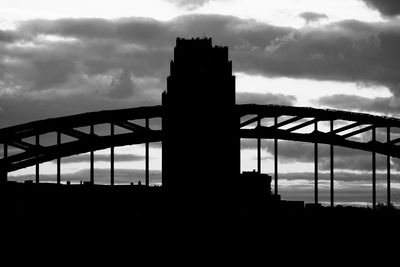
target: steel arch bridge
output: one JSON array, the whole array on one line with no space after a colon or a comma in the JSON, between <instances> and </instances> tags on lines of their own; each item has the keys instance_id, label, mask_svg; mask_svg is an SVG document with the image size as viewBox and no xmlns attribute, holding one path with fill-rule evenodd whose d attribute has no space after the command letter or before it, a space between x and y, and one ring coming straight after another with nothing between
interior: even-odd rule
<instances>
[{"instance_id":1,"label":"steel arch bridge","mask_svg":"<svg viewBox=\"0 0 400 267\"><path fill-rule=\"evenodd\" d=\"M111 147L110 159L111 167L110 181L114 185L114 147L136 144L145 144L145 169L146 185L149 185L149 143L162 141L162 129L151 129L150 120L156 118L162 118L162 106L150 106L125 109L94 112L31 122L6 128L0 129L0 141L3 145L3 156L0 160L0 175L2 183L7 181L7 173L31 166L36 166L36 183L40 180L39 164L48 161L57 160L57 183L61 183L61 158L82 153L90 152L90 182L94 184L94 151ZM314 144L315 187L314 194L315 203L318 203L318 144L330 144L330 202L334 206L334 147L339 146L371 152L372 169L372 204L376 207L376 153L387 156L387 203L390 204L390 157L400 158L400 137L391 139L391 132L400 129L400 119L335 110L273 105L262 105L247 104L236 106L236 115L238 119L241 138L257 139L257 169L261 172L261 139L274 139L274 162L275 184L274 193L278 194L278 140L285 140L306 142ZM57 137L55 143L48 145L40 144L41 136L54 132ZM95 125L108 124L110 131L105 135L99 135L95 133ZM378 141L376 135L377 129L386 131L386 139ZM367 141L356 136L370 131L372 137ZM263 126L262 119L273 119L273 124L269 126ZM115 133L115 126L125 129L125 133ZM61 139L62 135L70 137L71 141L62 143ZM19 153L9 154L9 147L18 149ZM81 127L89 127L89 133L80 130ZM324 121L326 130L319 129ZM135 123L142 119L144 123ZM312 131L304 131L312 127Z\"/></svg>"}]
</instances>

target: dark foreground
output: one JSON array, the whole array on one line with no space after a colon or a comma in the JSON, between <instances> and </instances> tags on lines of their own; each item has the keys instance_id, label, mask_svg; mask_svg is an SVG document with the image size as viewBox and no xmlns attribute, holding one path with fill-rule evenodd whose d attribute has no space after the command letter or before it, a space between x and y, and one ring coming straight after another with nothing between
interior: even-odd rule
<instances>
[{"instance_id":1,"label":"dark foreground","mask_svg":"<svg viewBox=\"0 0 400 267\"><path fill-rule=\"evenodd\" d=\"M37 248L39 243L44 244L43 250L82 251L92 248L126 251L137 245L150 251L161 249L161 251L194 248L205 242L205 248L213 249L226 248L232 246L236 249L256 245L266 253L271 250L324 250L328 244L331 249L340 243L340 249L353 249L362 245L367 249L375 249L373 244L380 244L386 246L397 246L400 227L400 212L396 209L381 207L375 210L366 208L344 207L327 208L311 206L287 205L281 202L249 195L241 195L240 201L229 203L211 196L205 196L205 200L198 202L190 201L191 196L168 197L161 187L125 186L76 185L32 184L9 184L1 188L1 200L2 241L7 242L7 246ZM215 205L214 200L224 204Z\"/></svg>"}]
</instances>

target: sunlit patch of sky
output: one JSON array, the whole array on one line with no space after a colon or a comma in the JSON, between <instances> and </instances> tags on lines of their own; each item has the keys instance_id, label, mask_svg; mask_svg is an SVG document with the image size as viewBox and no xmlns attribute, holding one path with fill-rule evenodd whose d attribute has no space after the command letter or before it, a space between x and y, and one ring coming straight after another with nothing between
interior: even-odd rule
<instances>
[{"instance_id":1,"label":"sunlit patch of sky","mask_svg":"<svg viewBox=\"0 0 400 267\"><path fill-rule=\"evenodd\" d=\"M387 87L356 83L354 82L326 81L321 81L306 79L300 79L284 77L280 77L272 78L259 75L251 75L239 72L235 73L236 79L236 88L237 92L271 93L275 94L294 95L297 99L296 106L316 106L312 101L320 97L339 94L360 96L372 99L378 97L391 97L392 94Z\"/></svg>"},{"instance_id":2,"label":"sunlit patch of sky","mask_svg":"<svg viewBox=\"0 0 400 267\"><path fill-rule=\"evenodd\" d=\"M19 20L36 18L53 19L69 17L70 18L105 18L110 19L135 16L152 18L165 21L180 15L199 13L202 14L218 14L231 15L243 18L250 18L280 26L288 26L297 28L305 26L305 21L298 16L303 12L315 12L327 15L326 23L347 19L355 19L363 21L381 21L383 20L377 11L369 9L361 1L355 0L282 0L278 1L270 0L239 0L207 1L204 6L190 10L173 5L172 1L154 0L139 1L127 0L102 1L92 0L78 1L80 0L66 0L62 1L42 0L31 1L17 0L2 0L0 13L1 19L0 24L0 28L12 28L14 23Z\"/></svg>"},{"instance_id":3,"label":"sunlit patch of sky","mask_svg":"<svg viewBox=\"0 0 400 267\"><path fill-rule=\"evenodd\" d=\"M303 12L312 12L324 14L328 17L324 22L327 23L348 19L355 19L363 21L383 21L378 12L367 8L362 2L355 0L282 0L278 1L260 0L248 0L244 1L236 0L230 1L213 1L196 10L197 13L214 13L232 15L243 18L252 18L264 22L279 26L285 26L297 28L303 27L306 23L298 16Z\"/></svg>"},{"instance_id":4,"label":"sunlit patch of sky","mask_svg":"<svg viewBox=\"0 0 400 267\"><path fill-rule=\"evenodd\" d=\"M65 43L69 43L78 42L79 40L79 39L71 37L65 37L57 35L45 34L40 34L36 37L36 41L40 43L41 42L50 42Z\"/></svg>"}]
</instances>

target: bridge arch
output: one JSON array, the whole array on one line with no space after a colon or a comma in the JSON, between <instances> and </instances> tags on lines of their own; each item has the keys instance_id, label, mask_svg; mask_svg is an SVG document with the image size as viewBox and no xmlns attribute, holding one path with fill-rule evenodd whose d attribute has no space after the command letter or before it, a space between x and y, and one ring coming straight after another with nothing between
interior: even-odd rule
<instances>
[{"instance_id":1,"label":"bridge arch","mask_svg":"<svg viewBox=\"0 0 400 267\"><path fill-rule=\"evenodd\" d=\"M149 125L149 120L155 118L161 118L161 106L151 106L126 109L93 112L63 117L49 119L31 122L2 129L0 129L0 141L3 145L3 157L0 161L1 172L4 181L7 173L27 167L32 166L36 166L36 182L39 182L39 164L45 162L53 160L57 160L57 183L60 183L60 158L90 152L91 162L91 170L90 179L93 184L94 180L94 159L93 152L100 149L111 148L111 184L114 183L113 174L113 165L114 147L143 143L146 144L146 165L148 162L148 147L150 142L156 142L161 141L161 130L152 130ZM40 137L49 133L55 133L57 137L57 141L53 144L46 146L40 144ZM104 136L97 135L94 130L94 125L107 124L111 127L108 135ZM8 146L18 148L22 152L12 155L8 155ZM114 130L115 126L125 129L129 132L117 134ZM73 141L61 143L61 135L69 136ZM86 133L78 129L76 129L82 127L90 127L90 132ZM133 120L144 120L144 126L133 122ZM34 143L23 140L28 138L35 139ZM148 180L148 169L146 175L146 183Z\"/></svg>"},{"instance_id":2,"label":"bridge arch","mask_svg":"<svg viewBox=\"0 0 400 267\"><path fill-rule=\"evenodd\" d=\"M400 120L395 118L359 113L328 109L319 109L304 107L300 107L269 105L268 106L248 104L238 106L239 115L242 119L240 124L241 138L253 138L257 139L257 167L260 172L261 168L261 139L265 138L274 140L274 168L275 192L277 195L278 189L278 139L293 141L300 141L314 144L314 202L318 204L318 144L325 144L330 145L330 200L332 207L334 203L334 147L339 146L371 152L372 178L372 204L375 209L376 205L376 153L387 156L387 200L388 206L391 202L390 195L391 174L390 176L390 157L400 158L399 137L392 139L391 134L392 130L398 132L400 125ZM371 132L371 139L367 141L360 139L356 139L353 137L369 131ZM384 141L376 139L376 129L383 129L386 133L386 137ZM266 127L261 124L261 120L265 118L274 118L274 125ZM324 131L319 130L318 125L322 122L328 122L329 128ZM300 132L308 126L314 126L314 130L310 132ZM336 121L343 121L347 124L335 127ZM254 126L249 128L250 125Z\"/></svg>"},{"instance_id":3,"label":"bridge arch","mask_svg":"<svg viewBox=\"0 0 400 267\"><path fill-rule=\"evenodd\" d=\"M57 182L60 183L60 158L87 152L91 152L91 182L93 182L93 151L111 147L111 184L113 184L113 147L142 143L146 144L146 184L148 185L148 150L149 143L162 141L162 130L150 129L149 120L155 118L162 118L162 106L152 106L126 109L93 112L57 118L42 120L0 129L0 141L3 145L3 156L0 160L0 168L2 181L7 180L7 173L31 166L36 166L36 181L39 182L39 164L48 161L57 159ZM333 188L334 172L333 168L334 146L339 146L371 152L372 158L373 207L376 202L376 184L375 161L376 153L387 156L387 182L388 198L386 202L390 203L390 157L400 158L400 137L391 139L392 129L400 129L400 119L367 114L325 109L272 105L260 105L248 104L246 105L237 105L236 114L240 123L240 137L257 139L258 170L261 170L260 144L262 139L273 139L276 152L278 151L278 139L285 140L306 142L314 144L315 160L315 202L318 203L318 144L325 144L330 145L331 167L331 202L333 206ZM48 133L57 133L57 143L48 146L40 145L40 136ZM95 135L94 126L99 124L110 124L110 133L105 136ZM355 140L354 136L370 131L372 136L371 141ZM278 193L278 153L275 154L275 193ZM384 142L376 140L376 132L378 128L386 130L386 139ZM261 121L266 118L271 118L275 121L272 126L262 126ZM14 147L23 151L14 155L8 155L8 147ZM327 131L321 131L318 127L321 122L328 122L330 127ZM126 129L128 133L115 134L114 125ZM71 137L74 141L61 143L61 134ZM314 125L314 131L301 134L301 130ZM78 130L79 127L90 127L90 134ZM338 127L334 127L336 121L345 121L349 123ZM134 120L144 120L144 126L131 122ZM33 138L35 142L23 141L28 138Z\"/></svg>"}]
</instances>

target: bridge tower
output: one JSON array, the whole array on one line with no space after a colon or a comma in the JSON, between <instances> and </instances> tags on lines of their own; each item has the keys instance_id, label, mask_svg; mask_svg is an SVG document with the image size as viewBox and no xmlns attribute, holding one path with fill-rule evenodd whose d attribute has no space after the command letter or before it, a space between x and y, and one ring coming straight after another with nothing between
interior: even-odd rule
<instances>
[{"instance_id":1,"label":"bridge tower","mask_svg":"<svg viewBox=\"0 0 400 267\"><path fill-rule=\"evenodd\" d=\"M163 132L162 166L163 172L162 183L168 191L180 192L199 193L206 196L214 192L222 195L236 185L239 177L240 169L240 153L239 120L235 113L235 78L232 74L232 63L228 58L228 47L213 46L211 38L183 39L177 38L174 50L174 59L170 64L170 75L167 79L167 90L163 92L162 99L163 118L162 122Z\"/></svg>"}]
</instances>

